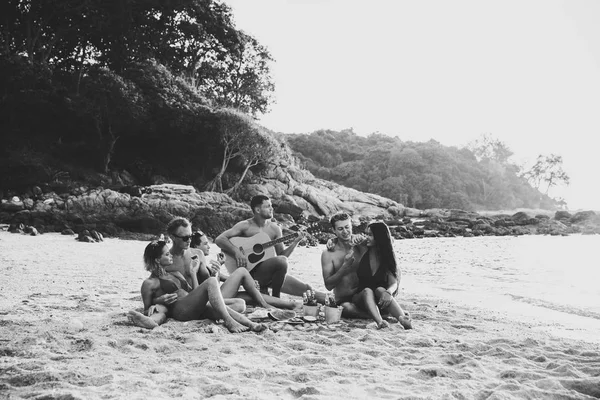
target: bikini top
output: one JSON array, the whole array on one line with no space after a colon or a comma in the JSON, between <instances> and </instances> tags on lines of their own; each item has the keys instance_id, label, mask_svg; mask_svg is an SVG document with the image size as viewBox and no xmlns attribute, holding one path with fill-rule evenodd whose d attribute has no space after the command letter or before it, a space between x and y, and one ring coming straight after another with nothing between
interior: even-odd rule
<instances>
[{"instance_id":1,"label":"bikini top","mask_svg":"<svg viewBox=\"0 0 600 400\"><path fill-rule=\"evenodd\" d=\"M173 293L177 291L182 288L187 291L191 291L192 290L187 281L175 275L172 274L170 275L178 279L179 285L174 281L170 279L158 277L160 283L160 287L163 292L168 293Z\"/></svg>"}]
</instances>

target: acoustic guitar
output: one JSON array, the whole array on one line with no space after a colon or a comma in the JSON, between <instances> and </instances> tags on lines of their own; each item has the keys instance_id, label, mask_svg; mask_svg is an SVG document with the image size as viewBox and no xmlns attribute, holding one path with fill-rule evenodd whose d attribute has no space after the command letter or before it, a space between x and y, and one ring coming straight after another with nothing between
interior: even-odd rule
<instances>
[{"instance_id":1,"label":"acoustic guitar","mask_svg":"<svg viewBox=\"0 0 600 400\"><path fill-rule=\"evenodd\" d=\"M231 243L237 247L244 255L247 262L247 268L250 272L257 264L277 255L274 246L299 236L300 231L289 234L273 240L264 232L260 232L253 236L249 237L236 237L230 238ZM235 257L229 253L225 253L225 266L230 274L237 269L237 261ZM318 230L319 226L312 226L305 231L309 232Z\"/></svg>"}]
</instances>

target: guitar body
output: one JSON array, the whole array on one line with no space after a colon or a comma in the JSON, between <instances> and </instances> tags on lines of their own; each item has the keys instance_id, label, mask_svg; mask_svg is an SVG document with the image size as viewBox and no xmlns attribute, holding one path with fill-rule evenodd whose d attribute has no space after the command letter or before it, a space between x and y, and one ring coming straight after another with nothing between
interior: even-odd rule
<instances>
[{"instance_id":1,"label":"guitar body","mask_svg":"<svg viewBox=\"0 0 600 400\"><path fill-rule=\"evenodd\" d=\"M249 272L259 263L268 259L276 256L275 248L272 245L268 246L263 245L271 242L271 238L264 232L260 232L255 235L250 237L236 237L230 238L231 243L241 250L247 261L247 268ZM226 252L225 265L229 273L231 273L237 269L237 263L236 258Z\"/></svg>"}]
</instances>

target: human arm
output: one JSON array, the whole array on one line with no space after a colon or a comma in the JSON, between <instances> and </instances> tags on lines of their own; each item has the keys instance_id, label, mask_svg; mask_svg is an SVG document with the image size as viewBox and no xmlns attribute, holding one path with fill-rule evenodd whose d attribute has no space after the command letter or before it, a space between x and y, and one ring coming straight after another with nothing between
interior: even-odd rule
<instances>
[{"instance_id":1,"label":"human arm","mask_svg":"<svg viewBox=\"0 0 600 400\"><path fill-rule=\"evenodd\" d=\"M321 261L324 284L327 290L331 290L338 286L346 275L354 272L353 265L355 261L355 254L353 249L345 255L340 267L336 272L333 253L325 250L322 254Z\"/></svg>"},{"instance_id":2,"label":"human arm","mask_svg":"<svg viewBox=\"0 0 600 400\"><path fill-rule=\"evenodd\" d=\"M146 315L150 307L154 304L158 304L169 305L177 301L177 293L165 294L158 296L157 295L160 285L157 278L149 278L144 281L141 288L141 293L142 299L144 306L144 311Z\"/></svg>"},{"instance_id":3,"label":"human arm","mask_svg":"<svg viewBox=\"0 0 600 400\"><path fill-rule=\"evenodd\" d=\"M365 234L357 234L351 236L350 243L353 246L361 246L365 247L365 243L367 238ZM327 240L326 247L328 251L334 251L335 247L337 244L339 240L336 236Z\"/></svg>"},{"instance_id":4,"label":"human arm","mask_svg":"<svg viewBox=\"0 0 600 400\"><path fill-rule=\"evenodd\" d=\"M201 266L203 263L204 254L200 251L192 249L192 254L190 263L189 268L187 272L190 277L192 283L190 288L194 289L198 286L200 281L204 281L205 277L201 274L201 280L198 279L198 276Z\"/></svg>"},{"instance_id":5,"label":"human arm","mask_svg":"<svg viewBox=\"0 0 600 400\"><path fill-rule=\"evenodd\" d=\"M247 261L242 251L233 244L230 239L234 237L244 237L248 227L249 223L248 221L241 221L229 229L220 234L215 240L215 244L221 248L225 252L233 256L236 260L237 267L247 267Z\"/></svg>"},{"instance_id":6,"label":"human arm","mask_svg":"<svg viewBox=\"0 0 600 400\"><path fill-rule=\"evenodd\" d=\"M398 288L398 282L395 276L388 272L387 287L381 286L376 288L375 293L378 299L378 305L384 308L388 307L394 297L392 293L394 293Z\"/></svg>"},{"instance_id":7,"label":"human arm","mask_svg":"<svg viewBox=\"0 0 600 400\"><path fill-rule=\"evenodd\" d=\"M295 249L299 243L305 236L302 231L298 231L295 239L291 242L289 246L284 248L283 244L279 243L275 245L275 250L277 255L282 255L289 258L292 253ZM275 239L281 238L283 235L281 228L277 224L273 224L273 229L275 233Z\"/></svg>"}]
</instances>

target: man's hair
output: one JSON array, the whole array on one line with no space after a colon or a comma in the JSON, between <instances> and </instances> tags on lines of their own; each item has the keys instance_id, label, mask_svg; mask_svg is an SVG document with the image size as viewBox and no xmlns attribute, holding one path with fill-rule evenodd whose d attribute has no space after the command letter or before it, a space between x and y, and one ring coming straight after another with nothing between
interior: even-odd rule
<instances>
[{"instance_id":1,"label":"man's hair","mask_svg":"<svg viewBox=\"0 0 600 400\"><path fill-rule=\"evenodd\" d=\"M180 227L187 227L191 225L190 221L187 219L183 217L176 217L170 221L167 225L167 232L170 234L174 234L176 230Z\"/></svg>"},{"instance_id":2,"label":"man's hair","mask_svg":"<svg viewBox=\"0 0 600 400\"><path fill-rule=\"evenodd\" d=\"M343 221L351 219L350 218L349 214L342 212L341 212L334 214L330 219L330 223L332 228L335 228L335 223L339 221Z\"/></svg>"},{"instance_id":3,"label":"man's hair","mask_svg":"<svg viewBox=\"0 0 600 400\"><path fill-rule=\"evenodd\" d=\"M252 198L250 204L251 209L254 213L254 208L259 206L265 201L269 200L269 197L268 197L264 195L257 195L253 197Z\"/></svg>"}]
</instances>

